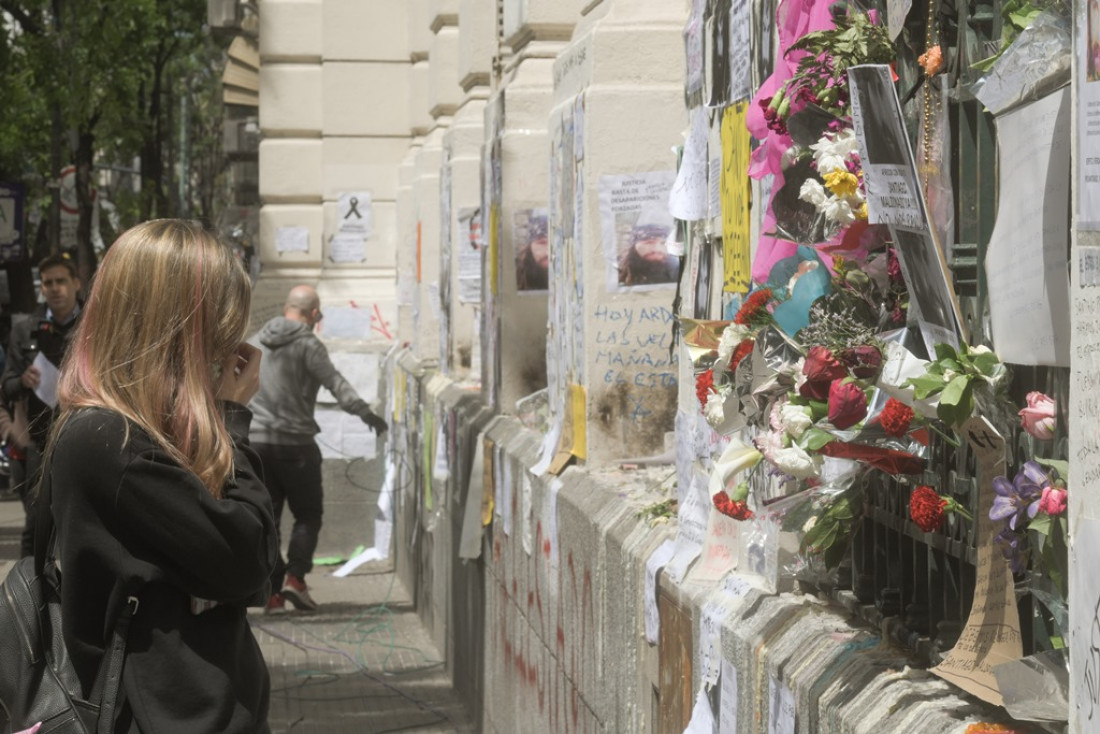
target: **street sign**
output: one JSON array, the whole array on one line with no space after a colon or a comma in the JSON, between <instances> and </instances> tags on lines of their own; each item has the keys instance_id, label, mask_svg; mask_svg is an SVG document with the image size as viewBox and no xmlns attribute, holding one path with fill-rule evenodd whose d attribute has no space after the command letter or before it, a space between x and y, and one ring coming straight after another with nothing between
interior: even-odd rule
<instances>
[{"instance_id":1,"label":"street sign","mask_svg":"<svg viewBox=\"0 0 1100 734\"><path fill-rule=\"evenodd\" d=\"M25 189L21 184L0 182L0 262L5 262L24 258L26 240L24 223Z\"/></svg>"}]
</instances>

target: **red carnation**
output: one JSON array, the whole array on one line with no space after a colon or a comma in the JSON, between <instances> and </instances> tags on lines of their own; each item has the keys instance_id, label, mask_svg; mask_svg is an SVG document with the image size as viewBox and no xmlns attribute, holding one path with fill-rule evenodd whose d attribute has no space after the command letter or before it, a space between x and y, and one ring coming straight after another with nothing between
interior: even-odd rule
<instances>
[{"instance_id":1,"label":"red carnation","mask_svg":"<svg viewBox=\"0 0 1100 734\"><path fill-rule=\"evenodd\" d=\"M810 348L803 365L803 373L806 377L806 382L801 386L799 391L801 396L809 399L818 400L826 399L833 381L848 376L847 367L833 356L831 351L823 346L815 346Z\"/></svg>"},{"instance_id":2,"label":"red carnation","mask_svg":"<svg viewBox=\"0 0 1100 734\"><path fill-rule=\"evenodd\" d=\"M771 315L766 309L768 303L772 297L771 289L764 288L753 292L748 296L735 315L734 322L739 325L754 326L770 321Z\"/></svg>"},{"instance_id":3,"label":"red carnation","mask_svg":"<svg viewBox=\"0 0 1100 734\"><path fill-rule=\"evenodd\" d=\"M914 417L914 411L907 405L891 397L886 403L879 416L879 421L885 432L890 436L901 437L908 433L912 421Z\"/></svg>"},{"instance_id":4,"label":"red carnation","mask_svg":"<svg viewBox=\"0 0 1100 734\"><path fill-rule=\"evenodd\" d=\"M753 352L755 341L751 338L746 338L739 343L735 349L729 361L729 370L735 370L741 361L747 356Z\"/></svg>"},{"instance_id":5,"label":"red carnation","mask_svg":"<svg viewBox=\"0 0 1100 734\"><path fill-rule=\"evenodd\" d=\"M932 532L937 530L943 525L945 518L945 513L944 509L947 503L934 489L928 486L922 485L914 489L910 498L910 512L912 520L923 532Z\"/></svg>"},{"instance_id":6,"label":"red carnation","mask_svg":"<svg viewBox=\"0 0 1100 734\"><path fill-rule=\"evenodd\" d=\"M710 393L714 391L713 369L709 369L696 376L696 393L701 407L705 408Z\"/></svg>"},{"instance_id":7,"label":"red carnation","mask_svg":"<svg viewBox=\"0 0 1100 734\"><path fill-rule=\"evenodd\" d=\"M833 426L841 431L859 423L866 415L868 406L866 392L856 384L839 379L833 381L830 387L828 398L828 417Z\"/></svg>"},{"instance_id":8,"label":"red carnation","mask_svg":"<svg viewBox=\"0 0 1100 734\"><path fill-rule=\"evenodd\" d=\"M753 518L754 514L748 507L747 503L743 501L732 500L724 489L712 496L712 500L715 507L723 514L737 520L745 520Z\"/></svg>"}]
</instances>

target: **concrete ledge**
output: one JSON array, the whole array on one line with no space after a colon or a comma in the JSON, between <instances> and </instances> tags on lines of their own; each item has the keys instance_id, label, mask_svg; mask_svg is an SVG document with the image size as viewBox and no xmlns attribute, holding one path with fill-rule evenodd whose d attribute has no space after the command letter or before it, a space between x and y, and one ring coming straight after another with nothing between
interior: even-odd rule
<instances>
[{"instance_id":1,"label":"concrete ledge","mask_svg":"<svg viewBox=\"0 0 1100 734\"><path fill-rule=\"evenodd\" d=\"M873 630L856 625L847 609L830 601L796 593L768 594L750 577L727 577L721 584L675 583L664 573L659 574L660 644L646 642L644 621L646 560L660 544L675 535L675 521L653 524L638 515L646 507L666 498L674 466L592 472L572 465L558 477L535 477L530 470L538 461L542 436L507 416L492 416L475 393L427 369L406 350L395 361L393 370L407 387L406 406L416 394L432 412L453 421L447 511L447 553L440 550L442 520L429 530L422 510L406 504L399 512L418 517L421 536L436 535L430 572L421 559L418 569L436 579L433 600L463 598L463 609L421 611L436 622L443 615L468 626L470 614L484 620L480 646L448 661L456 682L479 681L472 691L483 731L680 731L687 723L695 697L702 688L709 655L700 648L700 627L707 611L719 604L720 631L715 649L736 674L738 732L774 732L792 707L797 732L962 732L969 722L1004 720L1004 712L979 702L923 670L910 668L907 654ZM493 522L484 532L477 562L460 562L456 557L466 500L481 503L485 493L493 494ZM441 588L438 578L471 566L480 569L476 600L467 588ZM472 487L470 469L480 436L486 439L482 483ZM421 443L406 444L405 465L423 457ZM447 631L444 636L455 641L462 630ZM397 557L409 551L399 541Z\"/></svg>"}]
</instances>

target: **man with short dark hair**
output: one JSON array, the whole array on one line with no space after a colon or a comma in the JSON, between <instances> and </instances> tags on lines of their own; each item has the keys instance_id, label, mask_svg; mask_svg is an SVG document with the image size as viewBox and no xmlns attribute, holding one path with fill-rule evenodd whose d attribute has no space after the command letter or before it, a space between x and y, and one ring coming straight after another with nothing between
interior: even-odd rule
<instances>
[{"instance_id":1,"label":"man with short dark hair","mask_svg":"<svg viewBox=\"0 0 1100 734\"><path fill-rule=\"evenodd\" d=\"M369 406L333 365L326 348L313 331L323 317L318 295L312 287L300 284L291 290L284 305L284 315L270 319L250 342L261 349L260 389L249 404L253 417L249 440L262 460L265 484L271 494L276 524L278 528L284 503L289 506L294 521L285 564L280 554L272 575L272 593L266 611L282 611L287 600L299 609L312 611L318 608L303 578L311 569L322 522L323 498L321 475L321 454L314 437L320 430L314 416L317 393L322 385L334 395L341 410L360 417L377 435L385 432L388 426Z\"/></svg>"},{"instance_id":2,"label":"man with short dark hair","mask_svg":"<svg viewBox=\"0 0 1100 734\"><path fill-rule=\"evenodd\" d=\"M75 264L67 255L50 255L39 263L40 291L45 300L30 316L13 324L4 370L0 382L5 399L11 404L25 401L30 440L18 488L26 514L20 550L24 556L33 554L34 532L33 496L38 477L42 454L56 411L56 391L58 375L69 342L79 319L80 305L77 297L81 287ZM12 483L18 482L17 472L13 472Z\"/></svg>"}]
</instances>

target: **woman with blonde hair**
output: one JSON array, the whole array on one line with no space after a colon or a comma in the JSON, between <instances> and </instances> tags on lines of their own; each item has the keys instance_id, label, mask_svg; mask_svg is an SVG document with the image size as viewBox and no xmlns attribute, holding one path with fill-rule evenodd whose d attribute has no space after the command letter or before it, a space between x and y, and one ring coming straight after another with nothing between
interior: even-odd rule
<instances>
[{"instance_id":1,"label":"woman with blonde hair","mask_svg":"<svg viewBox=\"0 0 1100 734\"><path fill-rule=\"evenodd\" d=\"M60 414L51 434L43 480L56 530L56 556L63 571L62 612L65 642L86 693L91 690L115 623L131 595L139 602L129 628L115 732L267 732L269 673L246 619L245 606L264 603L278 547L269 496L259 476L259 460L246 443L251 415L244 406L258 389L259 353L243 342L249 316L251 282L232 252L194 222L157 219L125 231L105 254L63 368L58 390Z\"/></svg>"}]
</instances>

